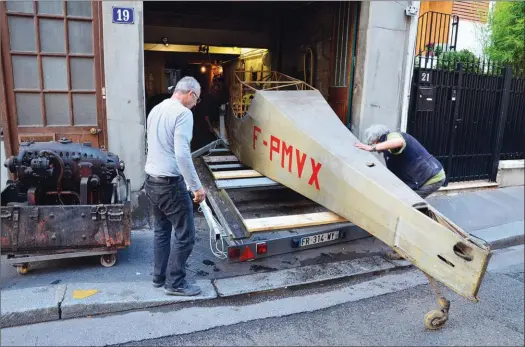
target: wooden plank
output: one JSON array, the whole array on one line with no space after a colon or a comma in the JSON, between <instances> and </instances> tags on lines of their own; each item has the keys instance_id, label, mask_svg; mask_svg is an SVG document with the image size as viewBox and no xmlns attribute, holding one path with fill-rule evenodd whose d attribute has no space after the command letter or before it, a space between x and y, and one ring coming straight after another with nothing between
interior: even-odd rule
<instances>
[{"instance_id":1,"label":"wooden plank","mask_svg":"<svg viewBox=\"0 0 525 347\"><path fill-rule=\"evenodd\" d=\"M239 161L237 157L233 155L229 155L225 156L207 156L203 158L206 163L210 163L227 162L237 162Z\"/></svg>"},{"instance_id":2,"label":"wooden plank","mask_svg":"<svg viewBox=\"0 0 525 347\"><path fill-rule=\"evenodd\" d=\"M336 223L347 222L347 220L332 212L320 212L318 213L314 213L295 215L281 216L262 218L244 219L244 223L247 229L251 233L261 231L266 231L286 229L304 227Z\"/></svg>"},{"instance_id":3,"label":"wooden plank","mask_svg":"<svg viewBox=\"0 0 525 347\"><path fill-rule=\"evenodd\" d=\"M226 171L214 172L213 174L216 180L217 179L228 179L245 178L262 177L263 175L256 171L247 169L248 170L238 170Z\"/></svg>"},{"instance_id":4,"label":"wooden plank","mask_svg":"<svg viewBox=\"0 0 525 347\"><path fill-rule=\"evenodd\" d=\"M280 184L266 177L259 177L257 178L249 178L233 179L229 179L219 180L215 181L218 189L230 189L247 188L268 187L279 186Z\"/></svg>"}]
</instances>

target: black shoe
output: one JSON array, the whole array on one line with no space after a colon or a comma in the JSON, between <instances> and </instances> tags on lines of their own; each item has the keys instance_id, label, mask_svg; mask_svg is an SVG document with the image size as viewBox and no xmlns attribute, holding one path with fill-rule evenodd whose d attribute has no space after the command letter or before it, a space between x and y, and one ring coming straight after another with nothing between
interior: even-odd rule
<instances>
[{"instance_id":1,"label":"black shoe","mask_svg":"<svg viewBox=\"0 0 525 347\"><path fill-rule=\"evenodd\" d=\"M165 278L157 277L154 276L153 283L153 287L158 288L164 286L165 282Z\"/></svg>"},{"instance_id":2,"label":"black shoe","mask_svg":"<svg viewBox=\"0 0 525 347\"><path fill-rule=\"evenodd\" d=\"M165 288L164 290L165 294L169 295L180 296L193 296L197 295L201 293L201 289L198 286L190 284L185 283L182 287L176 289L174 288Z\"/></svg>"}]
</instances>

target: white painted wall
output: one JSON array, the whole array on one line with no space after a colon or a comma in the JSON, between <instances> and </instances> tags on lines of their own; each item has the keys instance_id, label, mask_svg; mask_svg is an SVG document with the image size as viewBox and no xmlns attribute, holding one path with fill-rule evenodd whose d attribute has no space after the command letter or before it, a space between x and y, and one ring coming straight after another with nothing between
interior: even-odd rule
<instances>
[{"instance_id":1,"label":"white painted wall","mask_svg":"<svg viewBox=\"0 0 525 347\"><path fill-rule=\"evenodd\" d=\"M497 177L497 182L501 188L505 187L516 186L523 186L525 179L525 160L505 160L499 162Z\"/></svg>"},{"instance_id":2,"label":"white painted wall","mask_svg":"<svg viewBox=\"0 0 525 347\"><path fill-rule=\"evenodd\" d=\"M483 53L483 48L481 39L480 34L481 26L486 28L489 24L486 24L460 19L457 40L457 46L456 51L467 49L472 52L477 56L481 56Z\"/></svg>"},{"instance_id":3,"label":"white painted wall","mask_svg":"<svg viewBox=\"0 0 525 347\"><path fill-rule=\"evenodd\" d=\"M107 121L108 131L108 149L119 156L126 164L125 174L131 181L132 192L139 190L144 180L145 148L145 109L143 47L143 1L102 1L103 15L103 34ZM120 24L112 23L112 6L133 7L135 11L135 24Z\"/></svg>"},{"instance_id":4,"label":"white painted wall","mask_svg":"<svg viewBox=\"0 0 525 347\"><path fill-rule=\"evenodd\" d=\"M412 75L413 49L415 31L417 24L417 16L410 17L405 14L405 8L410 5L419 7L419 3L412 1L374 1L361 3L360 24L358 38L358 53L356 69L351 131L359 138L367 127L375 123L381 123L393 129L400 129L403 110L407 110L408 93L410 89L408 84Z\"/></svg>"},{"instance_id":5,"label":"white painted wall","mask_svg":"<svg viewBox=\"0 0 525 347\"><path fill-rule=\"evenodd\" d=\"M6 185L6 182L8 178L8 173L7 169L4 165L4 164L6 160L6 155L4 143L3 138L0 142L1 142L0 157L1 155L0 170L0 178L1 184L0 191L4 189Z\"/></svg>"}]
</instances>

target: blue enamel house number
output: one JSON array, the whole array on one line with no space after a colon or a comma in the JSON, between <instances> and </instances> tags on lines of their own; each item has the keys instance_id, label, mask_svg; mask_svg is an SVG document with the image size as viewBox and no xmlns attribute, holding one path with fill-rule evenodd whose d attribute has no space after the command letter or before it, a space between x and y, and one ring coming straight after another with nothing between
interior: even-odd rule
<instances>
[{"instance_id":1,"label":"blue enamel house number","mask_svg":"<svg viewBox=\"0 0 525 347\"><path fill-rule=\"evenodd\" d=\"M134 22L134 9L132 8L118 7L113 7L112 19L113 23L124 24L133 24Z\"/></svg>"}]
</instances>

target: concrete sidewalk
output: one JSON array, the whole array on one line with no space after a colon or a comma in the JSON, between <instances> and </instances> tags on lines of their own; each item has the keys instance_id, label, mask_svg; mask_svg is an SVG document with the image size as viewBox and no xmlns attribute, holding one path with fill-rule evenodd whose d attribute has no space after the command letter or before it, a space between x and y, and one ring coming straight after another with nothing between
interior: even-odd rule
<instances>
[{"instance_id":1,"label":"concrete sidewalk","mask_svg":"<svg viewBox=\"0 0 525 347\"><path fill-rule=\"evenodd\" d=\"M342 244L273 257L254 262L230 264L224 261L215 260L202 249L194 252L188 268L190 276L204 289L200 296L191 298L168 297L163 294L162 290L151 287L150 279L152 231L134 231L132 239L132 247L120 253L117 265L111 268L103 268L95 264L95 260L80 259L43 263L24 276L19 276L12 267L2 263L1 299L2 327L86 316L173 304L191 304L195 301L291 287L359 276L371 276L390 271L402 271L411 266L409 262L388 262L380 256L387 248L383 243L372 237ZM429 202L465 230L491 244L495 249L524 243L524 190L522 186L502 189L482 191L453 195L442 195L429 198ZM206 235L204 220L198 222L199 233Z\"/></svg>"}]
</instances>

